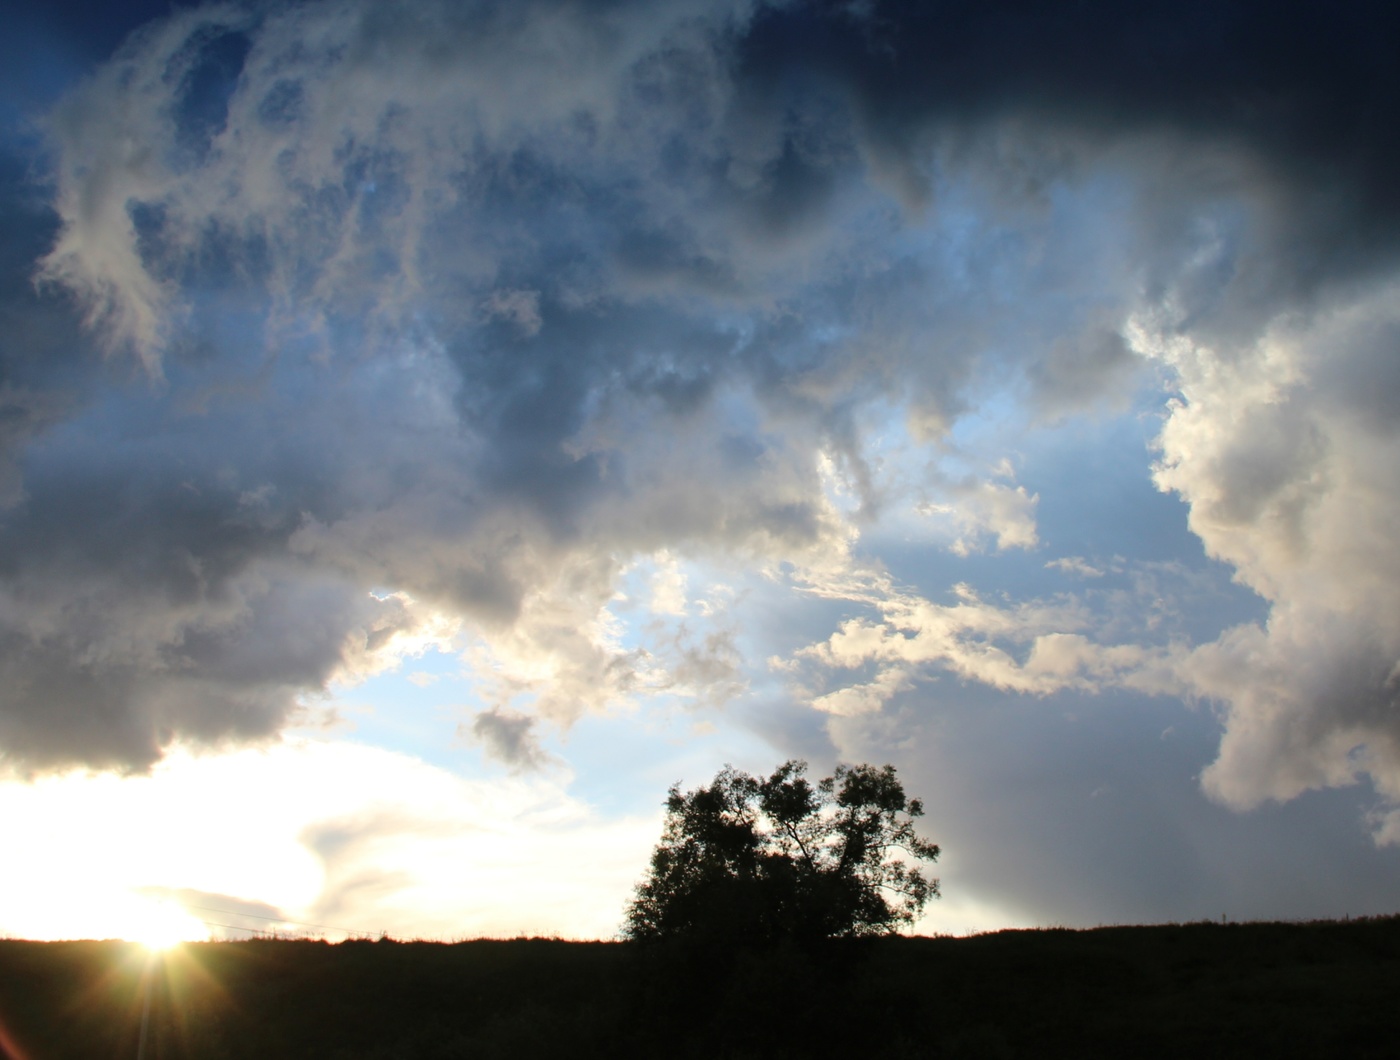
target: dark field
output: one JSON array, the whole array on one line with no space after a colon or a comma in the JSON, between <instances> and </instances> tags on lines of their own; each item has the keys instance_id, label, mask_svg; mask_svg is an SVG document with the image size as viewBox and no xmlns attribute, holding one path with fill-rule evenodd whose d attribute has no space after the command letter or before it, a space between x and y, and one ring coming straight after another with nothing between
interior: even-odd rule
<instances>
[{"instance_id":1,"label":"dark field","mask_svg":"<svg viewBox=\"0 0 1400 1060\"><path fill-rule=\"evenodd\" d=\"M963 939L890 938L761 953L534 940L428 943L265 940L187 945L154 961L146 1057L371 1057L375 1058L692 1056L697 1057L863 1056L894 1057L1395 1057L1400 1052L1400 916L1339 923L1192 925L1008 932ZM116 942L38 943L0 940L0 1054L16 1059L133 1057L137 1054L147 956L139 946Z\"/></svg>"}]
</instances>

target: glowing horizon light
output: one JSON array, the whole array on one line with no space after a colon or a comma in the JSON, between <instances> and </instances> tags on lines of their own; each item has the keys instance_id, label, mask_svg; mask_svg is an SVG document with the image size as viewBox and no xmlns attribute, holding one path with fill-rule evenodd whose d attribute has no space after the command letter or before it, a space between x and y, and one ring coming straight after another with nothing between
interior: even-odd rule
<instances>
[{"instance_id":1,"label":"glowing horizon light","mask_svg":"<svg viewBox=\"0 0 1400 1060\"><path fill-rule=\"evenodd\" d=\"M139 943L152 953L164 952L184 942L206 940L209 933L205 925L175 903L168 901L148 902L128 929L123 930L123 936L129 941Z\"/></svg>"}]
</instances>

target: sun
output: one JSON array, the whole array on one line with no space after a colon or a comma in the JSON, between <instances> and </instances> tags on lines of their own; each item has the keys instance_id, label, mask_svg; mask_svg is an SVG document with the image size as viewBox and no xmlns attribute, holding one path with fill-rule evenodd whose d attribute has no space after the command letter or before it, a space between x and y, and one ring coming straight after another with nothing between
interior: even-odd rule
<instances>
[{"instance_id":1,"label":"sun","mask_svg":"<svg viewBox=\"0 0 1400 1060\"><path fill-rule=\"evenodd\" d=\"M183 942L207 937L205 926L177 904L166 901L145 903L122 934L131 941L138 942L153 953L163 952Z\"/></svg>"}]
</instances>

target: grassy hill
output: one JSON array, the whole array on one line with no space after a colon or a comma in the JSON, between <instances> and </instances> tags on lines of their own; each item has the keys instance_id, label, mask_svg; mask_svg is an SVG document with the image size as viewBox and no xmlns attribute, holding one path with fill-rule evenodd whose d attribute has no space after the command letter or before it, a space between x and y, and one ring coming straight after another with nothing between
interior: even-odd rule
<instances>
[{"instance_id":1,"label":"grassy hill","mask_svg":"<svg viewBox=\"0 0 1400 1060\"><path fill-rule=\"evenodd\" d=\"M1005 932L963 939L890 938L766 952L529 940L460 943L264 940L186 945L151 962L142 947L120 942L40 943L0 939L0 1054L27 1060L136 1056L149 967L150 1003L145 1056L155 1058L285 1057L410 1058L560 1056L802 1057L876 1054L882 1057L1391 1057L1400 1049L1395 1011L1400 978L1400 916L1340 923L1189 925Z\"/></svg>"}]
</instances>

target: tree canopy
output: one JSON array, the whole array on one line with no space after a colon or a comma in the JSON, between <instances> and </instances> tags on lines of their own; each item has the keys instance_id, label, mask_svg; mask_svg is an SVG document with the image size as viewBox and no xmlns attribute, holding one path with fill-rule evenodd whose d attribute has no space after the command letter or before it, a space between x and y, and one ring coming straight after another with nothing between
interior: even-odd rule
<instances>
[{"instance_id":1,"label":"tree canopy","mask_svg":"<svg viewBox=\"0 0 1400 1060\"><path fill-rule=\"evenodd\" d=\"M838 766L833 775L814 784L805 777L807 763L790 759L765 780L726 766L709 784L684 793L674 784L668 792L665 830L652 855L648 873L627 909L624 935L634 939L705 937L766 941L888 934L916 920L930 898L938 897L938 881L924 876L917 863L936 860L940 847L917 836L913 821L924 813L921 800L907 798L893 766Z\"/></svg>"}]
</instances>

